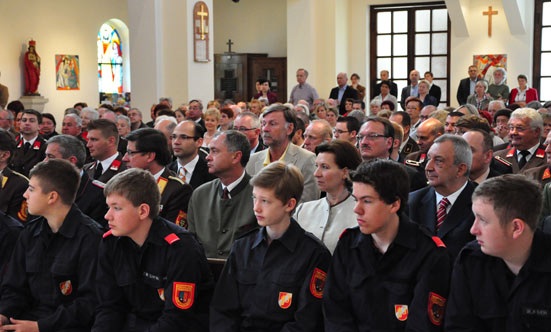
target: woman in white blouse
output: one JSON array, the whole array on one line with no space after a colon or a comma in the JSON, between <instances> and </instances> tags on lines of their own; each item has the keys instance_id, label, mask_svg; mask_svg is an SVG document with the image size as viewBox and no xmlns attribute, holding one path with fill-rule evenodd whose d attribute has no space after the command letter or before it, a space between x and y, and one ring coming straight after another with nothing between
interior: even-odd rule
<instances>
[{"instance_id":1,"label":"woman in white blouse","mask_svg":"<svg viewBox=\"0 0 551 332\"><path fill-rule=\"evenodd\" d=\"M314 234L333 252L337 244L339 237L346 228L357 226L356 216L353 210L355 202L350 193L351 183L349 177L349 172L355 170L362 160L358 150L350 142L342 140L334 140L316 146L316 169L314 173L319 189L326 192L326 197L313 201L302 203L296 209L294 217L305 230Z\"/></svg>"}]
</instances>

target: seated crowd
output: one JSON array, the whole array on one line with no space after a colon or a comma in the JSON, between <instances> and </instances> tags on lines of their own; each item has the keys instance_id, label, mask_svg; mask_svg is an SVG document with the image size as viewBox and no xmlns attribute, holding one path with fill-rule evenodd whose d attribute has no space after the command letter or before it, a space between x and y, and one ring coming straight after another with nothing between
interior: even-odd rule
<instances>
[{"instance_id":1,"label":"seated crowd","mask_svg":"<svg viewBox=\"0 0 551 332\"><path fill-rule=\"evenodd\" d=\"M441 107L442 92L428 71L421 80L417 69L410 72L410 84L400 92L385 69L373 85L374 97L365 109L366 88L359 84L360 76L338 73L336 86L325 101L307 81L308 71L299 69L288 103L280 103L268 80L258 79L257 92L250 102L192 100L176 108L168 97L151 107L151 121L144 124L141 110L103 104L97 109L78 102L60 118L23 107L19 101L12 101L0 114L0 331L372 331L408 330L423 331L540 331L551 330L550 302L546 288L551 280L551 263L546 252L551 251L551 104L540 104L537 91L527 86L527 76L518 75L518 88L508 89L505 69L495 69L491 84L478 78L476 67L471 66L457 93L459 108Z\"/></svg>"}]
</instances>

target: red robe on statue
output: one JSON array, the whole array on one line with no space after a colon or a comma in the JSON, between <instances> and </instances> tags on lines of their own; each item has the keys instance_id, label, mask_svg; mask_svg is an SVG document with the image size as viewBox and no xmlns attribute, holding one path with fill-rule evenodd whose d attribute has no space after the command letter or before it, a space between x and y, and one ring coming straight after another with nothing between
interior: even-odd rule
<instances>
[{"instance_id":1,"label":"red robe on statue","mask_svg":"<svg viewBox=\"0 0 551 332\"><path fill-rule=\"evenodd\" d=\"M35 41L30 41L28 49L24 56L25 76L25 95L34 95L38 94L38 89L40 73L40 58L35 50Z\"/></svg>"}]
</instances>

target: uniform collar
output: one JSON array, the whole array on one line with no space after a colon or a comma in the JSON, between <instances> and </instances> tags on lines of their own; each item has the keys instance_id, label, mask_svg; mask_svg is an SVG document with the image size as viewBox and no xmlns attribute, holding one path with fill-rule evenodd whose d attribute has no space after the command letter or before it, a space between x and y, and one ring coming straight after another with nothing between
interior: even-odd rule
<instances>
[{"instance_id":1,"label":"uniform collar","mask_svg":"<svg viewBox=\"0 0 551 332\"><path fill-rule=\"evenodd\" d=\"M148 242L157 245L161 245L165 244L164 238L172 232L164 226L160 217L157 217L153 219L148 235L144 244Z\"/></svg>"},{"instance_id":2,"label":"uniform collar","mask_svg":"<svg viewBox=\"0 0 551 332\"><path fill-rule=\"evenodd\" d=\"M291 217L290 225L286 232L282 236L282 237L273 241L279 241L286 248L291 252L294 252L296 248L301 235L303 232L301 228L295 220ZM264 240L267 243L265 226L258 231L252 246L253 249L260 245Z\"/></svg>"},{"instance_id":3,"label":"uniform collar","mask_svg":"<svg viewBox=\"0 0 551 332\"><path fill-rule=\"evenodd\" d=\"M58 232L60 234L67 238L73 238L75 235L79 226L79 221L82 217L82 213L74 203L70 209L63 222ZM40 224L36 229L33 235L38 236L46 230L47 232L46 227L50 228L45 217L40 217L38 221Z\"/></svg>"},{"instance_id":4,"label":"uniform collar","mask_svg":"<svg viewBox=\"0 0 551 332\"><path fill-rule=\"evenodd\" d=\"M522 270L526 269L535 271L548 273L551 272L551 259L548 254L549 246L547 243L549 241L549 237L544 234L541 230L537 229L534 233L530 256L523 267Z\"/></svg>"},{"instance_id":5,"label":"uniform collar","mask_svg":"<svg viewBox=\"0 0 551 332\"><path fill-rule=\"evenodd\" d=\"M415 234L415 228L417 228L417 225L409 221L409 219L402 214L399 219L399 226L398 231L396 236L389 247L397 245L412 249L416 248L416 237L411 235ZM360 246L363 241L370 241L369 237L371 237L371 235L362 234L360 230L355 240L351 242L351 248L355 248Z\"/></svg>"}]
</instances>

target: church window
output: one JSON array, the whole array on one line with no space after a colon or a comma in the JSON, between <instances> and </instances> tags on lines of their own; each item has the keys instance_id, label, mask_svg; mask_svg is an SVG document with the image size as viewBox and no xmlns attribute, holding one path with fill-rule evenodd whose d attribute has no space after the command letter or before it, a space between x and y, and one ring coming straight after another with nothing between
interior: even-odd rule
<instances>
[{"instance_id":1,"label":"church window","mask_svg":"<svg viewBox=\"0 0 551 332\"><path fill-rule=\"evenodd\" d=\"M535 5L535 14L534 47L534 63L533 74L534 72L533 86L538 92L540 100L548 101L551 100L551 0L536 0Z\"/></svg>"},{"instance_id":2,"label":"church window","mask_svg":"<svg viewBox=\"0 0 551 332\"><path fill-rule=\"evenodd\" d=\"M121 39L118 31L112 26L108 24L103 24L100 29L97 39L98 59L99 92L109 94L123 94L123 51L121 43Z\"/></svg>"}]
</instances>

